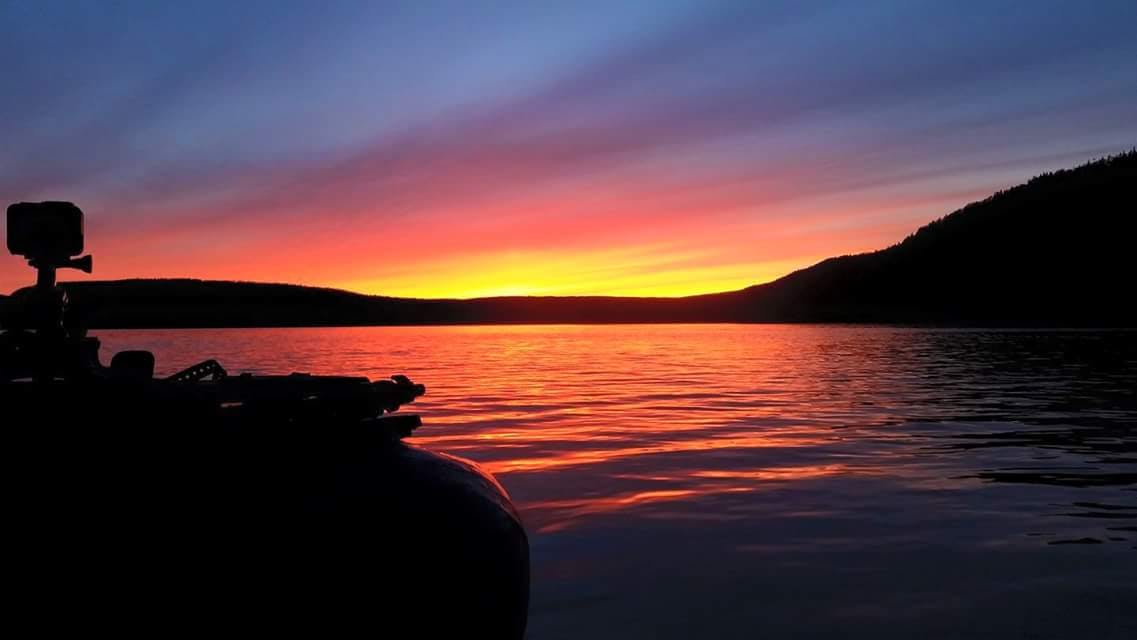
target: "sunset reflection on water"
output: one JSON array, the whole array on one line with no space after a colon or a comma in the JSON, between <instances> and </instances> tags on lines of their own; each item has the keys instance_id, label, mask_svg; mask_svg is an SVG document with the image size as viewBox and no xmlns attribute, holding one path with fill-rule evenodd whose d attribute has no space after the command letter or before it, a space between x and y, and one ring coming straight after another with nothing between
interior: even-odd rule
<instances>
[{"instance_id":1,"label":"sunset reflection on water","mask_svg":"<svg viewBox=\"0 0 1137 640\"><path fill-rule=\"evenodd\" d=\"M1012 616L1071 591L1133 595L1131 569L1137 569L1137 398L1137 334L1130 332L971 331L867 327L747 325L618 325L361 328L100 332L108 349L148 348L157 352L159 372L172 372L204 358L217 358L232 371L346 373L380 377L402 372L427 385L427 395L411 407L425 419L413 443L473 459L494 473L514 498L532 535L534 578L532 637L691 637L679 620L699 620L724 638L733 630L801 631L801 605L780 600L785 589L811 593L810 623L820 636L841 629L850 616L904 638L896 607L930 606L952 592L959 604L942 618L946 637L1006 584L1061 585L1009 596L1009 608L992 614L1008 635L1036 627ZM781 601L778 610L753 610L738 600ZM833 577L860 581L852 591L833 582ZM710 604L724 597L735 603L724 611ZM895 584L924 585L912 592Z\"/></svg>"}]
</instances>

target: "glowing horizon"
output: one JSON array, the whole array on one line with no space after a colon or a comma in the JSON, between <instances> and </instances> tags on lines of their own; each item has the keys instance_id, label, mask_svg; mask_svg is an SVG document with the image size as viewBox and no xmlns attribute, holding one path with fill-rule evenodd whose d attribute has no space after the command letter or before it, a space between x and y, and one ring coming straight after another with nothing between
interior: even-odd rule
<instances>
[{"instance_id":1,"label":"glowing horizon","mask_svg":"<svg viewBox=\"0 0 1137 640\"><path fill-rule=\"evenodd\" d=\"M98 8L48 2L6 4L0 11L5 24L20 25L0 45L5 86L18 88L21 99L0 102L0 201L72 200L87 213L87 249L95 255L95 279L177 277L293 283L418 298L465 298L492 295L685 295L733 290L767 282L831 256L885 248L935 218L1035 175L1131 148L1137 140L1137 83L1123 60L1137 57L1127 26L1137 22L1137 6L1126 2L1100 2L1091 13L1069 5L977 4L966 12L933 3L829 4L660 1L642 3L583 2L484 8L448 2L361 6L338 3L225 3L180 7L137 2ZM32 281L18 258L0 258L0 293Z\"/></svg>"}]
</instances>

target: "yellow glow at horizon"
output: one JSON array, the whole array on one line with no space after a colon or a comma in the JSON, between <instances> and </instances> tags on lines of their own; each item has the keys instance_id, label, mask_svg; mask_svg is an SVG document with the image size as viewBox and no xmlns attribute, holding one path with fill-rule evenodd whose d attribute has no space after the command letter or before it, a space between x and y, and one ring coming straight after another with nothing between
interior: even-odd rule
<instances>
[{"instance_id":1,"label":"yellow glow at horizon","mask_svg":"<svg viewBox=\"0 0 1137 640\"><path fill-rule=\"evenodd\" d=\"M470 298L500 296L629 296L674 297L735 290L773 280L794 270L815 263L819 258L770 262L753 262L714 264L700 264L705 258L701 256L652 255L638 251L609 251L568 254L532 252L508 252L416 265L415 270L382 275L373 279L338 282L332 286L362 293L388 296L422 298Z\"/></svg>"}]
</instances>

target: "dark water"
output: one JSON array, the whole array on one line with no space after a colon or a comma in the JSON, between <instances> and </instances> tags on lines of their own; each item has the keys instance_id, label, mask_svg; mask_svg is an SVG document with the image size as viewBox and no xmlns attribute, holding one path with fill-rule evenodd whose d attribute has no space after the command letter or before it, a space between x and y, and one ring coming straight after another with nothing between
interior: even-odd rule
<instances>
[{"instance_id":1,"label":"dark water","mask_svg":"<svg viewBox=\"0 0 1137 640\"><path fill-rule=\"evenodd\" d=\"M427 422L415 439L419 444L477 460L495 472L520 506L532 537L534 577L531 638L981 637L1002 638L1137 638L1137 332L936 330L800 326L690 325L398 328L102 332L105 349L150 348L166 373L213 356L235 371L349 373L380 377L401 371L428 385L428 394L417 407Z\"/></svg>"}]
</instances>

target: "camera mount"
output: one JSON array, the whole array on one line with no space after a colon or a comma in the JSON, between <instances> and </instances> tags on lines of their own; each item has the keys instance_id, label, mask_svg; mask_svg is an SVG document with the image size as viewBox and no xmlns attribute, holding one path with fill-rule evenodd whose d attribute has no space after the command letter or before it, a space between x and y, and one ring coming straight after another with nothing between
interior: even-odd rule
<instances>
[{"instance_id":1,"label":"camera mount","mask_svg":"<svg viewBox=\"0 0 1137 640\"><path fill-rule=\"evenodd\" d=\"M5 330L0 339L0 380L28 377L39 380L90 376L100 369L97 354L99 343L95 338L86 338L86 331L69 317L67 292L56 284L57 269L71 268L90 273L93 267L91 255L76 257L83 252L83 212L71 202L50 201L36 203L15 203L7 208L7 245L10 253L24 257L37 272L36 286L16 292L9 301L3 324Z\"/></svg>"}]
</instances>

